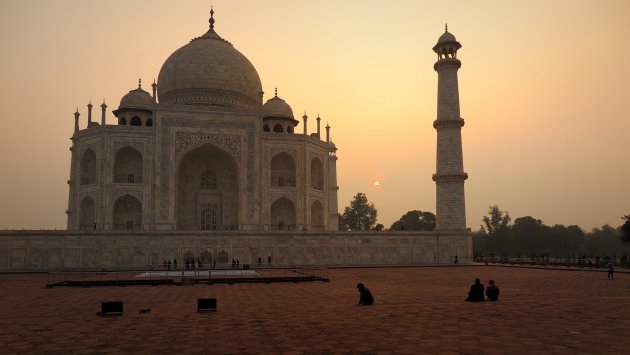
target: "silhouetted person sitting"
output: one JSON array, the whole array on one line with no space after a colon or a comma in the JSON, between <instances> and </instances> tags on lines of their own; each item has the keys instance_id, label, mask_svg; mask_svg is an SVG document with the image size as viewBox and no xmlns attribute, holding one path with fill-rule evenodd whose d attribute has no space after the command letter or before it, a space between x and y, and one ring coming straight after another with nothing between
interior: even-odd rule
<instances>
[{"instance_id":1,"label":"silhouetted person sitting","mask_svg":"<svg viewBox=\"0 0 630 355\"><path fill-rule=\"evenodd\" d=\"M173 264L173 269L177 269L177 263L178 265L177 259L174 259Z\"/></svg>"},{"instance_id":2,"label":"silhouetted person sitting","mask_svg":"<svg viewBox=\"0 0 630 355\"><path fill-rule=\"evenodd\" d=\"M373 304L374 300L374 299L369 289L365 287L362 283L357 284L357 286L360 293L360 297L359 304L357 305L364 306L368 306Z\"/></svg>"},{"instance_id":3,"label":"silhouetted person sitting","mask_svg":"<svg viewBox=\"0 0 630 355\"><path fill-rule=\"evenodd\" d=\"M469 290L468 298L464 301L473 302L483 302L484 300L484 285L480 283L480 281L477 277L474 284L470 287L470 292Z\"/></svg>"},{"instance_id":4,"label":"silhouetted person sitting","mask_svg":"<svg viewBox=\"0 0 630 355\"><path fill-rule=\"evenodd\" d=\"M495 284L494 280L489 280L489 285L486 289L486 295L489 301L498 301L499 293L500 295L499 289Z\"/></svg>"}]
</instances>

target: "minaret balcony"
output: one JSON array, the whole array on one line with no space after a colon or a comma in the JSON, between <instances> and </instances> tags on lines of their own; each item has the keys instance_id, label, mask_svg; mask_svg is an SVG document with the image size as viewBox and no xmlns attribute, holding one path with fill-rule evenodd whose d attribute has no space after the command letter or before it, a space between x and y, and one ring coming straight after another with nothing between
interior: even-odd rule
<instances>
[{"instance_id":1,"label":"minaret balcony","mask_svg":"<svg viewBox=\"0 0 630 355\"><path fill-rule=\"evenodd\" d=\"M434 65L434 70L439 71L439 70L448 69L459 69L461 66L461 61L456 58L445 58L438 60Z\"/></svg>"}]
</instances>

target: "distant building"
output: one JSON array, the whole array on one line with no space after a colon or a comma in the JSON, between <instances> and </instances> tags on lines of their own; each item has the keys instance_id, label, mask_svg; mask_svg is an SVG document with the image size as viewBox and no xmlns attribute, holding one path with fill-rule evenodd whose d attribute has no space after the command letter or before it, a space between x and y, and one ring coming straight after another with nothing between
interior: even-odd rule
<instances>
[{"instance_id":1,"label":"distant building","mask_svg":"<svg viewBox=\"0 0 630 355\"><path fill-rule=\"evenodd\" d=\"M75 112L75 131L73 137L67 229L74 230L240 230L265 231L282 230L331 231L338 230L338 213L335 145L329 139L329 125L322 138L320 118L316 117L316 133L307 134L307 114L302 117L302 134L295 133L300 122L295 119L292 108L276 94L263 104L263 90L257 71L248 59L214 31L213 11L211 12L210 29L174 52L163 64L151 94L142 88L141 83L122 98L119 106L113 113L117 119L116 125L105 124L106 104L101 105L101 124L92 118L92 104L88 104L88 126L79 130L79 113Z\"/></svg>"}]
</instances>

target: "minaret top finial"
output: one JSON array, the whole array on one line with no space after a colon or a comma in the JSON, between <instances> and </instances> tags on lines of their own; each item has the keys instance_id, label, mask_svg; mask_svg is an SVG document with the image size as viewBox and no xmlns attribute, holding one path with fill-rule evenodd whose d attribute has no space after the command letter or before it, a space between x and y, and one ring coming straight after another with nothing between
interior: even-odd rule
<instances>
[{"instance_id":1,"label":"minaret top finial","mask_svg":"<svg viewBox=\"0 0 630 355\"><path fill-rule=\"evenodd\" d=\"M214 14L213 7L211 4L211 8L210 15L211 15L209 21L210 25L210 29L212 30L214 29L214 25L215 21L213 17Z\"/></svg>"},{"instance_id":2,"label":"minaret top finial","mask_svg":"<svg viewBox=\"0 0 630 355\"><path fill-rule=\"evenodd\" d=\"M445 23L445 32L448 32L448 25L449 24Z\"/></svg>"},{"instance_id":3,"label":"minaret top finial","mask_svg":"<svg viewBox=\"0 0 630 355\"><path fill-rule=\"evenodd\" d=\"M276 86L275 88L275 97L279 96L278 95L278 91Z\"/></svg>"},{"instance_id":4,"label":"minaret top finial","mask_svg":"<svg viewBox=\"0 0 630 355\"><path fill-rule=\"evenodd\" d=\"M138 83L138 89L141 89L141 78L139 78Z\"/></svg>"}]
</instances>

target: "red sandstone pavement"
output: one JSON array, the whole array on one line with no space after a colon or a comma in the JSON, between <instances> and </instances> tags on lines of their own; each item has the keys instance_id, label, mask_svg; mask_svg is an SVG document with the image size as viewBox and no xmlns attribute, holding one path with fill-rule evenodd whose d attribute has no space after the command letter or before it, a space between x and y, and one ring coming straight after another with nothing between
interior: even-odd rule
<instances>
[{"instance_id":1,"label":"red sandstone pavement","mask_svg":"<svg viewBox=\"0 0 630 355\"><path fill-rule=\"evenodd\" d=\"M0 353L135 353L158 354L191 353L232 354L250 353L317 354L340 353L371 354L549 354L629 354L630 348L630 274L617 274L614 281L606 280L606 272L544 270L484 266L438 267L339 269L330 270L331 282L176 286L141 286L76 288L60 287L45 289L46 274L0 274ZM493 278L501 289L500 302L464 303L468 288L476 276L484 283ZM118 317L99 317L100 301L124 300L125 314ZM363 282L374 294L376 301L373 307L358 307L357 282ZM218 313L196 313L196 299L208 297L218 298ZM151 313L137 314L143 308L151 309Z\"/></svg>"}]
</instances>

